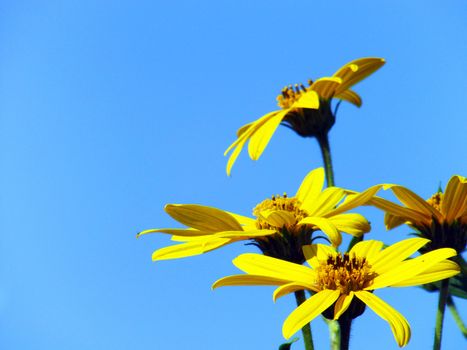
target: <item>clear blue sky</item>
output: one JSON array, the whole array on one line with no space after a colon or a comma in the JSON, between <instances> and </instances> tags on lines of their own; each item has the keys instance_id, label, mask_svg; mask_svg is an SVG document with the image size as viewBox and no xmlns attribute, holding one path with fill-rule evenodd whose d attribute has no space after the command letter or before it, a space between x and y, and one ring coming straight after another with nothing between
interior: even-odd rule
<instances>
[{"instance_id":1,"label":"clear blue sky","mask_svg":"<svg viewBox=\"0 0 467 350\"><path fill-rule=\"evenodd\" d=\"M165 203L201 203L248 215L255 204L275 193L294 193L306 173L322 164L315 140L299 138L285 127L278 131L258 163L241 154L229 179L225 174L224 149L234 140L236 128L275 108L275 97L284 85L331 74L344 63L360 56L383 56L388 62L381 70L355 87L364 99L362 109L342 104L331 138L337 185L358 190L380 182L402 183L427 198L453 174L466 175L467 45L466 1L358 1L349 2L309 1L7 1L0 2L0 127L1 183L0 306L0 348L13 350L154 349L166 350L197 349L275 349L283 340L280 332L283 321L295 305L291 297L272 303L272 287L209 289L213 280L236 271L230 262L236 255L253 249L239 244L195 258L152 263L151 251L170 243L167 236L155 235L135 240L136 232L147 228L177 226L162 210ZM431 345L437 297L414 287L376 292L408 318L414 332L408 349L428 349ZM369 310L353 324L352 349L397 349L388 325ZM408 228L385 232L380 211L364 209L374 226L370 237L392 243L407 236ZM447 314L443 349L457 349L466 343ZM320 318L313 322L317 349L327 349L327 330ZM465 302L458 301L465 320Z\"/></svg>"}]
</instances>

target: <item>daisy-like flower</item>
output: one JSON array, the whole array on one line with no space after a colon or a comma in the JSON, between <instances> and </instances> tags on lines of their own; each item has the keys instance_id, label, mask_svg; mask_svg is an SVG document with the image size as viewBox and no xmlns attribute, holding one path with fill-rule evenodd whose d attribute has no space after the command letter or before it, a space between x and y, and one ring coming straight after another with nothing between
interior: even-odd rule
<instances>
[{"instance_id":1,"label":"daisy-like flower","mask_svg":"<svg viewBox=\"0 0 467 350\"><path fill-rule=\"evenodd\" d=\"M425 200L410 190L404 187L396 185L387 185L404 206L399 205L378 197L373 198L369 203L385 211L385 224L387 229L391 229L405 223L417 230L421 237L429 239L431 243L424 247L425 251L445 247L454 248L459 254L463 252L466 246L467 240L467 180L465 177L456 175L450 179L444 193L440 191L436 193L427 200Z\"/></svg>"},{"instance_id":2,"label":"daisy-like flower","mask_svg":"<svg viewBox=\"0 0 467 350\"><path fill-rule=\"evenodd\" d=\"M388 287L407 287L436 281L456 275L459 271L458 265L447 259L457 254L455 250L448 248L439 249L419 256L413 259L405 260L427 243L428 239L418 238L411 238L382 249L383 242L372 240L359 242L347 253L343 254L328 245L316 244L303 247L304 254L311 268L274 258L257 254L243 254L233 260L234 265L247 274L245 275L235 275L222 278L213 284L213 288L224 286L255 285L274 285L278 286L273 295L274 300L289 293L305 289L314 293L311 297L293 311L283 323L283 336L289 338L306 324L322 313L330 312L335 320L345 317L356 318L363 312L365 304L389 324L399 346L405 346L410 338L410 326L404 316L372 293L377 289ZM364 307L357 307L360 303Z\"/></svg>"},{"instance_id":3,"label":"daisy-like flower","mask_svg":"<svg viewBox=\"0 0 467 350\"><path fill-rule=\"evenodd\" d=\"M231 169L246 142L249 141L248 149L251 159L258 160L278 126L282 123L297 132L300 136L321 138L326 135L335 122L335 114L331 109L331 99L335 98L347 101L359 107L362 103L359 95L349 88L376 71L385 63L384 59L368 57L355 60L348 63L342 67L330 77L323 77L314 82L308 81L308 88L301 84L285 87L277 98L278 104L281 109L268 113L257 120L241 127L237 132L237 140L231 144L224 154L225 155L232 151L227 164L227 174L230 175Z\"/></svg>"},{"instance_id":4,"label":"daisy-like flower","mask_svg":"<svg viewBox=\"0 0 467 350\"><path fill-rule=\"evenodd\" d=\"M275 196L260 203L253 210L254 218L243 216L211 207L193 204L170 204L165 207L165 211L176 220L189 227L184 229L168 228L145 230L137 236L158 232L172 234L172 239L181 243L176 245L165 247L154 252L152 258L158 260L186 257L204 253L234 242L245 240L250 240L251 244L258 246L264 254L299 263L304 263L302 246L311 243L311 236L314 231L321 230L334 246L339 246L342 240L341 232L345 232L355 236L360 236L370 230L370 226L367 220L360 214L346 212L356 207L366 203L379 191L379 186L373 187L341 203L346 196L345 190L335 187L330 187L322 190L324 182L324 168L319 168L312 171L306 176L294 197L282 196Z\"/></svg>"}]
</instances>

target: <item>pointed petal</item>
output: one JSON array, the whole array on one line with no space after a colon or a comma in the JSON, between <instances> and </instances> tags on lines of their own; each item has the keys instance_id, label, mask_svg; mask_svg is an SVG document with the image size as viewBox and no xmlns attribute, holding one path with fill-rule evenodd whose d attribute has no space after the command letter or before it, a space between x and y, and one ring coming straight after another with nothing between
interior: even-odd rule
<instances>
[{"instance_id":1,"label":"pointed petal","mask_svg":"<svg viewBox=\"0 0 467 350\"><path fill-rule=\"evenodd\" d=\"M333 97L336 90L342 82L342 79L341 79L337 77L324 77L315 81L310 87L312 90L316 91L321 98L327 100Z\"/></svg>"},{"instance_id":2,"label":"pointed petal","mask_svg":"<svg viewBox=\"0 0 467 350\"><path fill-rule=\"evenodd\" d=\"M338 99L344 100L353 104L358 107L361 107L362 103L361 97L356 93L353 91L349 89L343 91L336 95L334 97Z\"/></svg>"},{"instance_id":3,"label":"pointed petal","mask_svg":"<svg viewBox=\"0 0 467 350\"><path fill-rule=\"evenodd\" d=\"M391 287L404 287L415 286L429 283L438 281L452 277L460 273L460 267L454 262L449 260L445 260L438 263L432 267L413 277L391 285Z\"/></svg>"},{"instance_id":4,"label":"pointed petal","mask_svg":"<svg viewBox=\"0 0 467 350\"><path fill-rule=\"evenodd\" d=\"M227 213L233 217L240 225L245 226L251 226L256 224L256 220L252 218L226 211L226 213Z\"/></svg>"},{"instance_id":5,"label":"pointed petal","mask_svg":"<svg viewBox=\"0 0 467 350\"><path fill-rule=\"evenodd\" d=\"M203 231L213 232L220 231L231 231L236 230L241 231L243 230L240 224L229 214L217 208L192 204L167 204L164 209L174 219L187 226Z\"/></svg>"},{"instance_id":6,"label":"pointed petal","mask_svg":"<svg viewBox=\"0 0 467 350\"><path fill-rule=\"evenodd\" d=\"M315 91L311 90L305 93L292 105L291 109L299 108L318 109L319 107L319 97L318 95Z\"/></svg>"},{"instance_id":7,"label":"pointed petal","mask_svg":"<svg viewBox=\"0 0 467 350\"><path fill-rule=\"evenodd\" d=\"M192 256L201 254L215 249L223 246L232 242L230 239L219 238L221 239L211 239L208 241L196 241L169 246L155 251L152 255L152 261L163 260L180 258Z\"/></svg>"},{"instance_id":8,"label":"pointed petal","mask_svg":"<svg viewBox=\"0 0 467 350\"><path fill-rule=\"evenodd\" d=\"M310 224L320 230L328 236L331 242L334 247L338 247L342 241L342 237L339 231L335 225L328 219L320 217L311 216L305 218L298 223L301 224Z\"/></svg>"},{"instance_id":9,"label":"pointed petal","mask_svg":"<svg viewBox=\"0 0 467 350\"><path fill-rule=\"evenodd\" d=\"M348 308L354 296L354 292L350 291L349 295L341 295L337 301L336 301L334 309L334 320L337 320Z\"/></svg>"},{"instance_id":10,"label":"pointed petal","mask_svg":"<svg viewBox=\"0 0 467 350\"><path fill-rule=\"evenodd\" d=\"M467 195L467 183L463 177L459 176L453 176L448 183L445 192L442 203L442 210L446 217L447 222L452 222L457 218L462 215L465 210Z\"/></svg>"},{"instance_id":11,"label":"pointed petal","mask_svg":"<svg viewBox=\"0 0 467 350\"><path fill-rule=\"evenodd\" d=\"M339 93L346 90L356 84L370 75L384 65L385 60L381 58L374 58L370 57L356 60L350 62L345 66L351 65L355 65L359 68L355 71L351 70L347 70L345 75L343 76L340 75L340 70L333 75L335 76L341 77L343 81L341 85L335 93Z\"/></svg>"},{"instance_id":12,"label":"pointed petal","mask_svg":"<svg viewBox=\"0 0 467 350\"><path fill-rule=\"evenodd\" d=\"M270 285L275 286L283 284L289 281L281 279L258 275L234 275L228 276L217 280L213 284L211 288L215 289L219 287L230 286L243 286L264 285Z\"/></svg>"},{"instance_id":13,"label":"pointed petal","mask_svg":"<svg viewBox=\"0 0 467 350\"><path fill-rule=\"evenodd\" d=\"M431 218L433 216L439 220L443 219L441 213L430 205L422 198L413 192L406 188L401 186L393 185L391 189L399 200L409 208L413 209Z\"/></svg>"},{"instance_id":14,"label":"pointed petal","mask_svg":"<svg viewBox=\"0 0 467 350\"><path fill-rule=\"evenodd\" d=\"M212 236L219 238L228 238L232 239L236 241L241 240L245 240L253 238L269 236L277 233L277 231L275 230L257 229L258 230L244 231L227 231L216 233Z\"/></svg>"},{"instance_id":15,"label":"pointed petal","mask_svg":"<svg viewBox=\"0 0 467 350\"><path fill-rule=\"evenodd\" d=\"M368 204L376 207L384 211L389 214L400 217L401 220L408 221L412 222L412 223L431 221L431 217L422 214L412 209L406 208L401 206L379 197L373 197L368 203ZM387 225L389 224L386 221L385 223ZM387 226L389 230L391 228Z\"/></svg>"},{"instance_id":16,"label":"pointed petal","mask_svg":"<svg viewBox=\"0 0 467 350\"><path fill-rule=\"evenodd\" d=\"M403 315L379 298L373 294L365 291L359 291L355 293L356 297L362 301L370 308L379 316L383 319L388 322L390 326L396 341L400 347L407 345L410 339L411 333L410 326L408 322Z\"/></svg>"},{"instance_id":17,"label":"pointed petal","mask_svg":"<svg viewBox=\"0 0 467 350\"><path fill-rule=\"evenodd\" d=\"M285 284L276 288L273 294L273 300L274 302L279 298L290 293L301 290L311 290L318 291L315 286L314 286L310 284L305 285L300 283L293 282L291 283Z\"/></svg>"},{"instance_id":18,"label":"pointed petal","mask_svg":"<svg viewBox=\"0 0 467 350\"><path fill-rule=\"evenodd\" d=\"M283 110L272 117L266 122L251 136L248 148L249 155L252 160L256 160L260 157L270 140L272 136L281 122L289 110Z\"/></svg>"},{"instance_id":19,"label":"pointed petal","mask_svg":"<svg viewBox=\"0 0 467 350\"><path fill-rule=\"evenodd\" d=\"M341 214L329 217L329 220L336 226L339 231L348 233L354 236L359 237L363 234L368 232L372 229L368 221L363 215L354 213L348 213L346 214Z\"/></svg>"},{"instance_id":20,"label":"pointed petal","mask_svg":"<svg viewBox=\"0 0 467 350\"><path fill-rule=\"evenodd\" d=\"M387 230L390 230L399 226L403 224L408 222L407 218L397 216L391 215L393 214L386 213L384 217L384 223Z\"/></svg>"},{"instance_id":21,"label":"pointed petal","mask_svg":"<svg viewBox=\"0 0 467 350\"><path fill-rule=\"evenodd\" d=\"M321 192L324 184L325 175L324 168L320 167L309 172L302 182L296 194L296 197L301 204L308 200L311 202L315 200Z\"/></svg>"},{"instance_id":22,"label":"pointed petal","mask_svg":"<svg viewBox=\"0 0 467 350\"><path fill-rule=\"evenodd\" d=\"M251 122L249 123L244 125L237 130L237 137L239 137L249 129L254 123L255 122Z\"/></svg>"},{"instance_id":23,"label":"pointed petal","mask_svg":"<svg viewBox=\"0 0 467 350\"><path fill-rule=\"evenodd\" d=\"M359 242L353 246L349 253L350 255L354 254L360 257L365 257L368 262L372 265L374 264L375 257L377 257L381 250L384 244L380 241L374 240L370 240L364 241Z\"/></svg>"},{"instance_id":24,"label":"pointed petal","mask_svg":"<svg viewBox=\"0 0 467 350\"><path fill-rule=\"evenodd\" d=\"M336 290L324 290L315 294L294 310L285 321L282 328L283 336L287 339L320 314L330 306L338 299L340 292Z\"/></svg>"},{"instance_id":25,"label":"pointed petal","mask_svg":"<svg viewBox=\"0 0 467 350\"><path fill-rule=\"evenodd\" d=\"M309 200L304 202L301 207L302 208L307 211L309 215L316 216L325 216L329 212L333 210L337 205L345 196L345 192L342 188L334 187L328 187L315 199L313 201Z\"/></svg>"},{"instance_id":26,"label":"pointed petal","mask_svg":"<svg viewBox=\"0 0 467 350\"><path fill-rule=\"evenodd\" d=\"M313 277L313 273L311 269L302 265L296 264L282 260L259 254L247 253L249 254L242 254L233 260L233 264L238 268L248 274L259 275L282 279L292 282L298 282L307 284L310 283L310 276Z\"/></svg>"},{"instance_id":27,"label":"pointed petal","mask_svg":"<svg viewBox=\"0 0 467 350\"><path fill-rule=\"evenodd\" d=\"M330 246L322 244L313 244L311 245L306 245L302 247L304 255L307 260L308 264L314 268L318 267L320 261L326 261L329 256L336 256L336 249Z\"/></svg>"},{"instance_id":28,"label":"pointed petal","mask_svg":"<svg viewBox=\"0 0 467 350\"><path fill-rule=\"evenodd\" d=\"M296 224L296 219L294 215L290 212L283 210L264 210L259 213L260 217L264 220L269 224L276 227L281 228L286 225Z\"/></svg>"},{"instance_id":29,"label":"pointed petal","mask_svg":"<svg viewBox=\"0 0 467 350\"><path fill-rule=\"evenodd\" d=\"M375 256L373 262L372 267L378 274L382 274L390 270L394 267L398 265L403 261L429 242L429 239L419 238L417 237L403 240L392 245L388 247Z\"/></svg>"},{"instance_id":30,"label":"pointed petal","mask_svg":"<svg viewBox=\"0 0 467 350\"><path fill-rule=\"evenodd\" d=\"M143 235L153 233L164 233L181 236L199 236L210 235L213 233L209 231L203 231L192 229L186 229L166 228L162 228L160 229L150 229L142 231L137 234L137 238Z\"/></svg>"},{"instance_id":31,"label":"pointed petal","mask_svg":"<svg viewBox=\"0 0 467 350\"><path fill-rule=\"evenodd\" d=\"M349 195L341 205L335 209L325 214L325 216L328 217L346 212L360 206L365 205L369 202L382 187L384 185L375 185L360 193L356 194Z\"/></svg>"},{"instance_id":32,"label":"pointed petal","mask_svg":"<svg viewBox=\"0 0 467 350\"><path fill-rule=\"evenodd\" d=\"M400 283L422 273L427 270L436 265L440 262L449 258L457 255L457 253L454 249L448 248L441 248L403 262L397 266L375 278L371 286L364 289L372 290L389 286ZM379 272L376 268L377 273Z\"/></svg>"}]
</instances>

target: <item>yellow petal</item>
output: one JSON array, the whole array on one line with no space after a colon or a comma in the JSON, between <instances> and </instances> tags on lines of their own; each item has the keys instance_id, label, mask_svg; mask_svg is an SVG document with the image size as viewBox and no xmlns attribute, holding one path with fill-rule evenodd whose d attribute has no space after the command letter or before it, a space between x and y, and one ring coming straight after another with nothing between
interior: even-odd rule
<instances>
[{"instance_id":1,"label":"yellow petal","mask_svg":"<svg viewBox=\"0 0 467 350\"><path fill-rule=\"evenodd\" d=\"M334 76L341 77L343 81L336 92L339 93L346 90L356 84L370 75L384 65L385 60L381 58L374 58L370 57L368 58L364 58L358 59L348 63L347 65L355 65L359 68L355 71L351 70L347 70L345 76L340 76L339 71L334 74Z\"/></svg>"},{"instance_id":2,"label":"yellow petal","mask_svg":"<svg viewBox=\"0 0 467 350\"><path fill-rule=\"evenodd\" d=\"M152 233L165 233L180 236L200 236L209 235L213 233L209 231L203 231L192 229L186 229L166 228L162 228L160 229L150 229L142 231L137 234L137 237L141 237L139 236Z\"/></svg>"},{"instance_id":3,"label":"yellow petal","mask_svg":"<svg viewBox=\"0 0 467 350\"><path fill-rule=\"evenodd\" d=\"M426 222L427 220L431 220L431 218L416 211L412 209L406 208L379 197L373 197L368 203L368 204L376 207L384 211L389 214L399 217L405 221L416 222ZM391 228L387 226L388 229Z\"/></svg>"},{"instance_id":4,"label":"yellow petal","mask_svg":"<svg viewBox=\"0 0 467 350\"><path fill-rule=\"evenodd\" d=\"M337 228L330 220L325 218L319 217L310 216L305 218L298 223L301 224L310 224L317 228L327 235L331 242L334 247L338 247L342 241L342 236Z\"/></svg>"},{"instance_id":5,"label":"yellow petal","mask_svg":"<svg viewBox=\"0 0 467 350\"><path fill-rule=\"evenodd\" d=\"M296 197L300 203L304 203L308 200L311 203L318 197L322 190L324 183L325 175L324 168L320 167L309 172L302 182L296 194Z\"/></svg>"},{"instance_id":6,"label":"yellow petal","mask_svg":"<svg viewBox=\"0 0 467 350\"><path fill-rule=\"evenodd\" d=\"M360 206L365 205L369 202L382 187L384 185L375 185L360 193L356 194L349 195L341 205L335 209L325 214L326 218L334 215L340 214Z\"/></svg>"},{"instance_id":7,"label":"yellow petal","mask_svg":"<svg viewBox=\"0 0 467 350\"><path fill-rule=\"evenodd\" d=\"M163 260L179 258L187 257L201 254L215 249L223 246L230 243L231 241L230 239L220 238L218 239L211 239L208 241L196 241L174 245L156 250L152 255L152 261Z\"/></svg>"},{"instance_id":8,"label":"yellow petal","mask_svg":"<svg viewBox=\"0 0 467 350\"><path fill-rule=\"evenodd\" d=\"M438 281L452 277L460 273L460 267L454 262L449 260L445 260L438 263L430 268L415 276L411 278L403 280L404 281L394 284L392 284L391 287L404 287L415 286L429 283Z\"/></svg>"},{"instance_id":9,"label":"yellow petal","mask_svg":"<svg viewBox=\"0 0 467 350\"><path fill-rule=\"evenodd\" d=\"M283 336L287 339L320 314L330 306L338 299L340 292L336 290L324 290L315 294L295 309L288 317L285 321L282 328Z\"/></svg>"},{"instance_id":10,"label":"yellow petal","mask_svg":"<svg viewBox=\"0 0 467 350\"><path fill-rule=\"evenodd\" d=\"M249 129L254 123L255 122L251 122L251 123L246 124L241 127L237 130L237 137L239 137Z\"/></svg>"},{"instance_id":11,"label":"yellow petal","mask_svg":"<svg viewBox=\"0 0 467 350\"><path fill-rule=\"evenodd\" d=\"M291 109L299 108L318 109L319 107L319 97L318 95L315 91L311 90L305 93L292 105Z\"/></svg>"},{"instance_id":12,"label":"yellow petal","mask_svg":"<svg viewBox=\"0 0 467 350\"><path fill-rule=\"evenodd\" d=\"M448 183L445 192L442 203L442 210L446 217L447 222L451 222L462 215L466 209L467 203L467 182L462 182L462 177L458 176L453 176Z\"/></svg>"},{"instance_id":13,"label":"yellow petal","mask_svg":"<svg viewBox=\"0 0 467 350\"><path fill-rule=\"evenodd\" d=\"M441 213L430 205L422 198L413 192L406 188L401 186L394 185L391 188L394 193L399 200L409 208L413 209L431 218L433 216L439 220L443 219L442 218Z\"/></svg>"},{"instance_id":14,"label":"yellow petal","mask_svg":"<svg viewBox=\"0 0 467 350\"><path fill-rule=\"evenodd\" d=\"M283 284L289 281L277 278L273 278L265 276L253 275L233 275L229 276L219 279L213 283L212 288L213 290L219 287L230 286L240 286L261 285L270 285L275 286Z\"/></svg>"},{"instance_id":15,"label":"yellow petal","mask_svg":"<svg viewBox=\"0 0 467 350\"><path fill-rule=\"evenodd\" d=\"M371 230L371 226L366 218L360 214L350 213L345 214L341 214L330 217L329 216L329 220L336 226L339 231L348 233L354 236L359 237L363 234L368 232Z\"/></svg>"},{"instance_id":16,"label":"yellow petal","mask_svg":"<svg viewBox=\"0 0 467 350\"><path fill-rule=\"evenodd\" d=\"M359 291L355 292L355 296L365 303L368 307L372 309L376 314L389 323L395 339L400 347L407 345L410 339L411 333L410 326L405 317L396 310L379 298L373 294L365 291Z\"/></svg>"},{"instance_id":17,"label":"yellow petal","mask_svg":"<svg viewBox=\"0 0 467 350\"><path fill-rule=\"evenodd\" d=\"M251 136L248 148L249 155L252 160L256 160L260 157L270 140L275 131L289 110L283 110L272 117L266 122Z\"/></svg>"},{"instance_id":18,"label":"yellow petal","mask_svg":"<svg viewBox=\"0 0 467 350\"><path fill-rule=\"evenodd\" d=\"M312 199L310 198L303 202L300 208L304 210L310 215L317 216L321 216L325 214L334 209L337 204L345 197L345 192L343 189L336 187L329 187L319 194L318 198Z\"/></svg>"},{"instance_id":19,"label":"yellow petal","mask_svg":"<svg viewBox=\"0 0 467 350\"><path fill-rule=\"evenodd\" d=\"M298 282L307 284L310 283L310 276L314 276L311 269L302 265L296 264L282 260L258 254L250 254L242 254L233 260L233 264L238 268L248 274L268 276L269 277L283 279L292 282Z\"/></svg>"},{"instance_id":20,"label":"yellow petal","mask_svg":"<svg viewBox=\"0 0 467 350\"><path fill-rule=\"evenodd\" d=\"M276 230L256 229L258 230L244 231L226 231L217 233L213 235L214 237L223 238L230 238L235 240L236 241L240 240L244 240L252 238L263 237L275 234L278 232Z\"/></svg>"},{"instance_id":21,"label":"yellow petal","mask_svg":"<svg viewBox=\"0 0 467 350\"><path fill-rule=\"evenodd\" d=\"M233 217L240 225L245 226L249 226L254 225L256 224L256 220L252 218L226 211L226 213L227 213Z\"/></svg>"},{"instance_id":22,"label":"yellow petal","mask_svg":"<svg viewBox=\"0 0 467 350\"><path fill-rule=\"evenodd\" d=\"M350 255L354 254L359 257L364 257L372 266L374 263L375 257L377 257L383 246L383 242L375 240L368 240L359 242L353 246L349 253Z\"/></svg>"},{"instance_id":23,"label":"yellow petal","mask_svg":"<svg viewBox=\"0 0 467 350\"><path fill-rule=\"evenodd\" d=\"M271 118L278 113L283 110L278 110L269 113L265 115L257 120L251 123L250 122L251 126L242 133L238 138L238 139L231 144L224 153L225 157L233 148L233 151L230 156L227 163L226 169L227 175L231 176L230 175L232 167L239 155L245 144L252 135L266 122Z\"/></svg>"},{"instance_id":24,"label":"yellow petal","mask_svg":"<svg viewBox=\"0 0 467 350\"><path fill-rule=\"evenodd\" d=\"M302 247L304 255L307 260L308 264L314 268L318 267L320 261L326 261L329 256L336 256L336 249L330 246L322 244L313 244L311 245L306 245Z\"/></svg>"},{"instance_id":25,"label":"yellow petal","mask_svg":"<svg viewBox=\"0 0 467 350\"><path fill-rule=\"evenodd\" d=\"M339 99L344 100L353 104L358 107L361 107L362 103L361 97L356 93L353 91L349 89L343 91L333 97Z\"/></svg>"},{"instance_id":26,"label":"yellow petal","mask_svg":"<svg viewBox=\"0 0 467 350\"><path fill-rule=\"evenodd\" d=\"M334 320L338 320L338 319L348 308L354 296L354 292L350 291L349 295L341 295L337 301L336 301L334 309Z\"/></svg>"},{"instance_id":27,"label":"yellow petal","mask_svg":"<svg viewBox=\"0 0 467 350\"><path fill-rule=\"evenodd\" d=\"M296 224L296 219L293 213L283 210L264 210L259 213L259 216L269 224L275 227L281 228L286 225Z\"/></svg>"},{"instance_id":28,"label":"yellow petal","mask_svg":"<svg viewBox=\"0 0 467 350\"><path fill-rule=\"evenodd\" d=\"M174 219L187 226L203 231L213 232L222 231L231 231L236 230L241 231L243 230L240 224L229 214L217 208L192 204L169 204L165 206L165 211Z\"/></svg>"},{"instance_id":29,"label":"yellow petal","mask_svg":"<svg viewBox=\"0 0 467 350\"><path fill-rule=\"evenodd\" d=\"M337 77L324 77L315 81L310 87L313 90L317 92L319 96L323 99L329 99L333 97L336 90L342 82L342 79L341 79Z\"/></svg>"},{"instance_id":30,"label":"yellow petal","mask_svg":"<svg viewBox=\"0 0 467 350\"><path fill-rule=\"evenodd\" d=\"M301 290L311 290L318 291L315 286L314 286L310 284L304 284L293 282L291 283L285 284L276 288L273 294L273 300L274 302L279 298L290 293Z\"/></svg>"},{"instance_id":31,"label":"yellow petal","mask_svg":"<svg viewBox=\"0 0 467 350\"><path fill-rule=\"evenodd\" d=\"M374 279L372 285L364 289L372 290L398 284L420 274L434 266L440 262L458 254L454 249L448 248L441 248L422 255L410 260L404 261L397 266L386 272L381 274ZM375 268L376 272L380 272Z\"/></svg>"},{"instance_id":32,"label":"yellow petal","mask_svg":"<svg viewBox=\"0 0 467 350\"><path fill-rule=\"evenodd\" d=\"M387 230L390 230L399 226L403 224L408 222L408 220L407 218L391 215L393 214L386 213L384 217L384 223L386 227Z\"/></svg>"},{"instance_id":33,"label":"yellow petal","mask_svg":"<svg viewBox=\"0 0 467 350\"><path fill-rule=\"evenodd\" d=\"M429 242L429 240L427 239L417 237L403 240L391 245L382 251L374 257L372 267L380 274L390 270L395 266L399 264Z\"/></svg>"}]
</instances>

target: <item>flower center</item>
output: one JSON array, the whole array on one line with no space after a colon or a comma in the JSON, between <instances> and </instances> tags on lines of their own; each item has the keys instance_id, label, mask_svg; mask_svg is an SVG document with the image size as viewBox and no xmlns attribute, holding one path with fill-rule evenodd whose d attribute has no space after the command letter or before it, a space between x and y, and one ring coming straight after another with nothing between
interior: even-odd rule
<instances>
[{"instance_id":1,"label":"flower center","mask_svg":"<svg viewBox=\"0 0 467 350\"><path fill-rule=\"evenodd\" d=\"M427 201L427 203L440 212L441 212L441 208L443 199L443 193L441 192L437 192L430 198Z\"/></svg>"},{"instance_id":2,"label":"flower center","mask_svg":"<svg viewBox=\"0 0 467 350\"><path fill-rule=\"evenodd\" d=\"M289 225L288 229L295 227L295 224L307 216L307 215L304 211L300 209L300 203L297 199L293 197L289 198L285 192L282 196L278 195L274 196L274 194L271 199L267 199L263 201L256 206L253 211L253 215L257 217L256 221L256 225L258 229L277 229L278 227L272 225L265 220L262 213L266 211L285 211L293 215L295 219L295 223L293 225Z\"/></svg>"},{"instance_id":3,"label":"flower center","mask_svg":"<svg viewBox=\"0 0 467 350\"><path fill-rule=\"evenodd\" d=\"M371 265L362 257L351 256L347 253L343 254L345 255L339 254L335 256L330 255L326 261L322 261L316 270L318 275L316 283L321 290L327 289L336 290L340 290L341 294L345 294L348 295L350 291L359 291L369 286L377 275L376 273L372 271Z\"/></svg>"},{"instance_id":4,"label":"flower center","mask_svg":"<svg viewBox=\"0 0 467 350\"><path fill-rule=\"evenodd\" d=\"M290 108L293 104L295 102L306 92L311 89L306 87L302 84L295 84L294 86L290 85L283 88L281 94L277 98L278 104L282 109L286 109ZM309 80L307 85L311 86L313 82Z\"/></svg>"}]
</instances>

